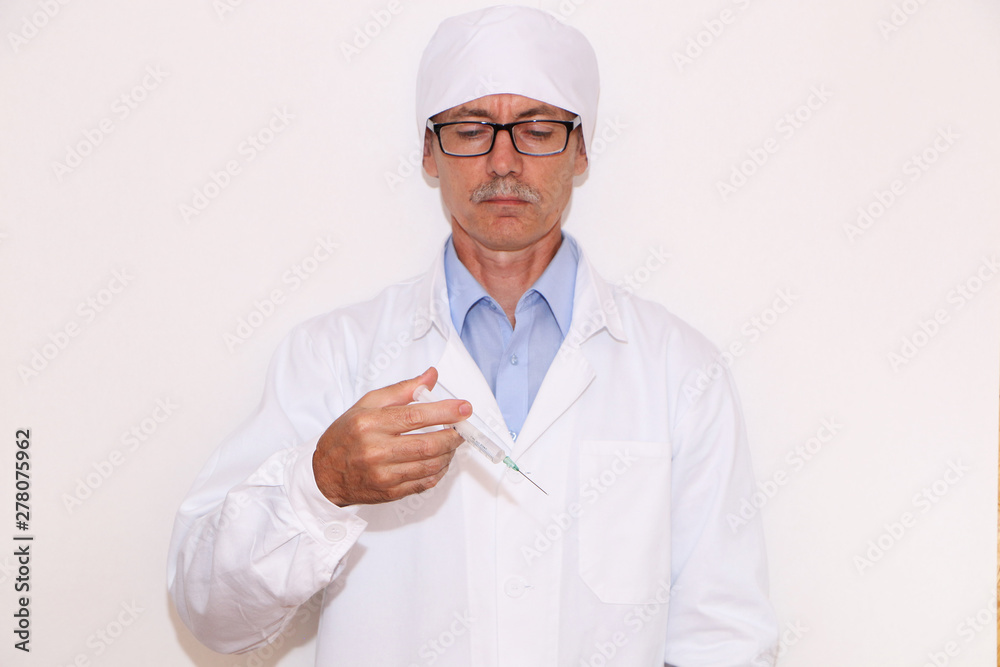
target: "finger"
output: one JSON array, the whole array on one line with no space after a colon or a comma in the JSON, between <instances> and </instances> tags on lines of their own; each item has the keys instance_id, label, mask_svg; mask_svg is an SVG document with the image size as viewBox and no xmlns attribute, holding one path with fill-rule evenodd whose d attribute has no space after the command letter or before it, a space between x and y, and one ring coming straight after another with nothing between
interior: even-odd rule
<instances>
[{"instance_id":1,"label":"finger","mask_svg":"<svg viewBox=\"0 0 1000 667\"><path fill-rule=\"evenodd\" d=\"M372 480L377 487L388 490L403 484L434 476L449 465L454 455L453 450L441 455L442 456L390 465L379 469L377 473L377 478Z\"/></svg>"},{"instance_id":2,"label":"finger","mask_svg":"<svg viewBox=\"0 0 1000 667\"><path fill-rule=\"evenodd\" d=\"M404 433L418 429L442 425L450 425L467 419L472 413L472 406L468 401L457 399L446 399L429 403L414 403L402 406L391 406L383 408L379 411L384 418L392 433Z\"/></svg>"},{"instance_id":3,"label":"finger","mask_svg":"<svg viewBox=\"0 0 1000 667\"><path fill-rule=\"evenodd\" d=\"M454 429L444 428L439 430L426 433L400 435L392 439L391 452L386 458L386 464L399 464L433 459L446 455L451 455L464 441Z\"/></svg>"},{"instance_id":4,"label":"finger","mask_svg":"<svg viewBox=\"0 0 1000 667\"><path fill-rule=\"evenodd\" d=\"M412 402L414 390L421 384L425 385L430 389L436 384L438 376L436 368L431 367L416 377L402 381L366 393L356 404L361 407L372 408L396 405L401 406Z\"/></svg>"},{"instance_id":5,"label":"finger","mask_svg":"<svg viewBox=\"0 0 1000 667\"><path fill-rule=\"evenodd\" d=\"M425 491L437 485L440 481L447 473L449 469L449 463L447 463L433 474L405 481L385 491L386 495L391 496L396 499Z\"/></svg>"}]
</instances>

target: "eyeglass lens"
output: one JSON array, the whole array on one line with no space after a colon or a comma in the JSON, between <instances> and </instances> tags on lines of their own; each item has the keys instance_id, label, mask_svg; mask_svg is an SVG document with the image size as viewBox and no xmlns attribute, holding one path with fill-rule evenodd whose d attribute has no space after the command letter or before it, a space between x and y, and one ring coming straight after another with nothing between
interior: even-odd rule
<instances>
[{"instance_id":1,"label":"eyeglass lens","mask_svg":"<svg viewBox=\"0 0 1000 667\"><path fill-rule=\"evenodd\" d=\"M561 152L565 148L568 130L564 124L540 121L513 125L512 135L515 146L522 153L533 155L541 155ZM493 126L469 122L445 126L441 128L440 137L443 150L454 155L474 155L486 153L490 148L495 130Z\"/></svg>"}]
</instances>

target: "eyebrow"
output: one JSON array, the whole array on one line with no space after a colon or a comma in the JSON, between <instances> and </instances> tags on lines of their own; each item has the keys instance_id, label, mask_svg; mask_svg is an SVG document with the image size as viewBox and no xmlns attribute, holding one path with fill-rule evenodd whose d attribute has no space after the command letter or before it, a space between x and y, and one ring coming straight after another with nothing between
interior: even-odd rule
<instances>
[{"instance_id":1,"label":"eyebrow","mask_svg":"<svg viewBox=\"0 0 1000 667\"><path fill-rule=\"evenodd\" d=\"M461 106L454 110L454 114L449 114L451 118L468 117L491 119L494 118L489 111L480 107ZM554 116L558 115L559 109L545 104L532 107L519 113L515 116L515 120L519 120L533 116Z\"/></svg>"}]
</instances>

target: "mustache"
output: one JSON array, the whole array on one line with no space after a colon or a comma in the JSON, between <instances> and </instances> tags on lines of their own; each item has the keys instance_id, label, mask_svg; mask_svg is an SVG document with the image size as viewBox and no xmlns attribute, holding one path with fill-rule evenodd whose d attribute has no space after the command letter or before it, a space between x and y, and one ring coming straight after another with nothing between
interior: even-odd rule
<instances>
[{"instance_id":1,"label":"mustache","mask_svg":"<svg viewBox=\"0 0 1000 667\"><path fill-rule=\"evenodd\" d=\"M541 198L539 193L533 188L512 178L497 178L481 185L472 192L470 200L475 203L480 203L486 200L498 197L515 198L532 203L538 203Z\"/></svg>"}]
</instances>

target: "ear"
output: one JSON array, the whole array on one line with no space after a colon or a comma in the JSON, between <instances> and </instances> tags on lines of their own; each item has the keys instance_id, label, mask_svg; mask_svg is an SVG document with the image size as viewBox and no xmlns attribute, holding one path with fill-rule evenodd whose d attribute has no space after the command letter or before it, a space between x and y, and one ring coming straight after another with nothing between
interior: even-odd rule
<instances>
[{"instance_id":1,"label":"ear","mask_svg":"<svg viewBox=\"0 0 1000 667\"><path fill-rule=\"evenodd\" d=\"M431 130L425 128L425 132L423 150L423 165L424 169L429 176L433 178L437 178L439 173L433 152L433 147L435 135Z\"/></svg>"},{"instance_id":2,"label":"ear","mask_svg":"<svg viewBox=\"0 0 1000 667\"><path fill-rule=\"evenodd\" d=\"M583 137L582 128L578 128L579 132L580 132L577 137L577 149L574 158L574 175L578 176L584 173L588 167L589 161L587 156L585 143Z\"/></svg>"}]
</instances>

